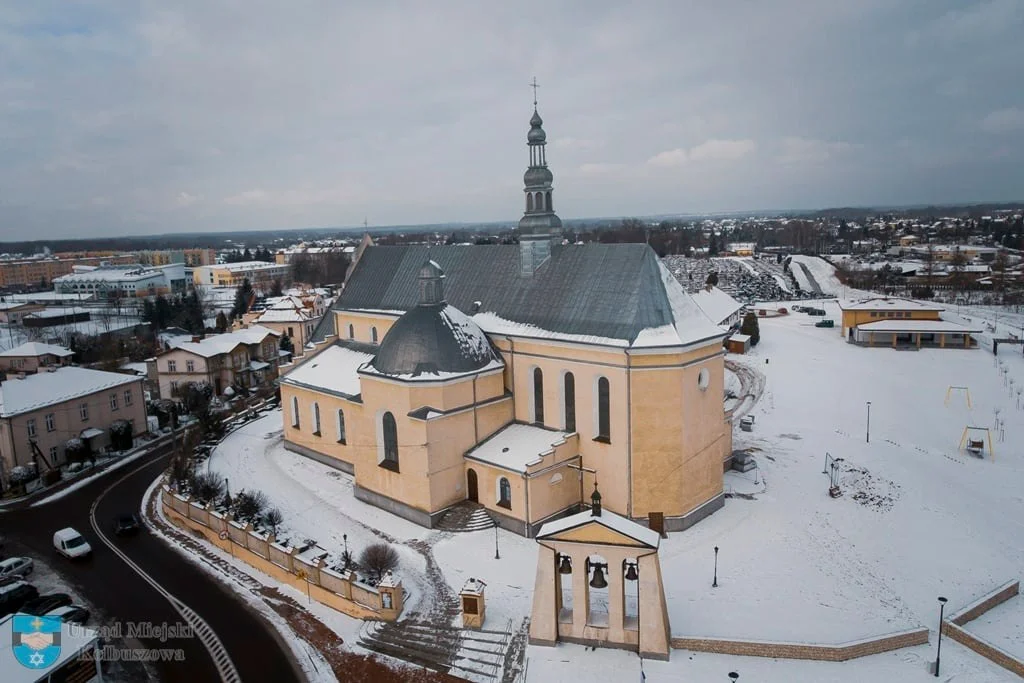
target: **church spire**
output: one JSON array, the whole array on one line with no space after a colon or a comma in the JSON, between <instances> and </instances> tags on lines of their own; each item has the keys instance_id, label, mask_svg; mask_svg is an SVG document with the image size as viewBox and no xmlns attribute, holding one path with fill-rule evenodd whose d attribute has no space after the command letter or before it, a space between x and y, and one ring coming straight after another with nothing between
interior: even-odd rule
<instances>
[{"instance_id":1,"label":"church spire","mask_svg":"<svg viewBox=\"0 0 1024 683\"><path fill-rule=\"evenodd\" d=\"M551 243L561 239L562 222L553 210L553 176L546 163L546 134L543 128L543 121L537 110L537 90L539 86L534 78L530 85L534 92L534 109L527 138L529 153L529 166L524 175L525 212L519 223L521 254L521 269L523 275L531 275L550 254Z\"/></svg>"}]
</instances>

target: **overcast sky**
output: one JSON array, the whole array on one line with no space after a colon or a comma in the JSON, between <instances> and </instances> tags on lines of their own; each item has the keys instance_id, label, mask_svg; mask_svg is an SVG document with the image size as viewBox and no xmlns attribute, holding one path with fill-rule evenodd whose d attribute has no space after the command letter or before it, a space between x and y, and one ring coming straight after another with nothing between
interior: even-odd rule
<instances>
[{"instance_id":1,"label":"overcast sky","mask_svg":"<svg viewBox=\"0 0 1024 683\"><path fill-rule=\"evenodd\" d=\"M522 212L522 175L528 159L525 138L532 109L529 80L536 75L554 177L556 210L565 218L710 211L1024 199L1024 0L789 0L514 2L279 0L5 1L0 4L0 239L326 226L515 220Z\"/></svg>"}]
</instances>

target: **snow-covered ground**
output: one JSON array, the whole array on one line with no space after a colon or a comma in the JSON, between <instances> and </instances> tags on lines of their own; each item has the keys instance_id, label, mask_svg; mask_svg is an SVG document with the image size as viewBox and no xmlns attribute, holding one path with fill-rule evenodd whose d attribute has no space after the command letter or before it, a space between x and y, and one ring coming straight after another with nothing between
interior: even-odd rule
<instances>
[{"instance_id":1,"label":"snow-covered ground","mask_svg":"<svg viewBox=\"0 0 1024 683\"><path fill-rule=\"evenodd\" d=\"M727 475L726 490L749 495L727 499L725 508L685 532L672 534L662 543L661 558L673 634L838 643L925 625L933 629L938 616L937 595L948 596L953 611L1019 574L1024 562L1024 446L1024 419L987 348L904 351L847 345L837 330L813 328L814 319L796 314L760 321L761 343L749 355L729 357L766 376L764 393L751 412L757 419L752 433L736 431L734 447L753 450L761 471ZM454 592L471 576L488 582L488 628L504 628L508 618L518 622L529 614L536 560L535 543L503 531L497 535L501 560L494 560L494 531L454 534L429 531L354 499L350 477L282 449L280 413L274 413L233 433L216 451L210 467L230 477L232 489L262 488L282 510L293 535L314 537L329 551L340 553L343 533L357 553L380 530L399 541L426 540ZM708 679L740 667L759 680L902 680L922 675L933 646L924 646L841 664L746 659L676 651L669 664L646 664L647 680ZM577 680L592 664L596 673L638 671L636 656L563 646L556 649L530 648L530 680ZM1019 597L967 628L1011 651L1024 639ZM942 659L950 680L1011 681L1007 673L950 641ZM992 426L997 407L1005 421L1004 440L995 439L995 457L979 458L957 450L965 425ZM401 545L404 584L413 593L410 609L432 598L422 555ZM840 459L838 475L843 497L828 497L828 476L822 474L826 453ZM1009 376L1024 383L1024 356L1016 349L1001 355ZM717 588L712 590L713 546L720 547ZM957 391L946 401L948 386L969 386L972 406ZM836 321L841 313L833 301L821 303ZM867 401L871 402L870 443L867 439ZM561 660L572 659L571 672Z\"/></svg>"},{"instance_id":2,"label":"snow-covered ground","mask_svg":"<svg viewBox=\"0 0 1024 683\"><path fill-rule=\"evenodd\" d=\"M818 256L792 255L793 262L804 264L817 283L824 295L843 296L846 288L836 277L834 266ZM802 269L796 268L794 272L798 278L803 277ZM800 287L804 287L803 281Z\"/></svg>"},{"instance_id":3,"label":"snow-covered ground","mask_svg":"<svg viewBox=\"0 0 1024 683\"><path fill-rule=\"evenodd\" d=\"M1024 598L1018 596L1000 605L965 625L964 629L976 636L982 638L1020 659L1024 659Z\"/></svg>"}]
</instances>

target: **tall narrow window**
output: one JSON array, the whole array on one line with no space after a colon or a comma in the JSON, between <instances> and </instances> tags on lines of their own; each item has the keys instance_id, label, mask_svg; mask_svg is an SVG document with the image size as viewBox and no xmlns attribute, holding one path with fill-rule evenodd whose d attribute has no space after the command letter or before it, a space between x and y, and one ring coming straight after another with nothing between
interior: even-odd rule
<instances>
[{"instance_id":1,"label":"tall narrow window","mask_svg":"<svg viewBox=\"0 0 1024 683\"><path fill-rule=\"evenodd\" d=\"M371 338L373 343L377 343L378 341L378 334L377 329L374 325L371 329Z\"/></svg>"},{"instance_id":2,"label":"tall narrow window","mask_svg":"<svg viewBox=\"0 0 1024 683\"><path fill-rule=\"evenodd\" d=\"M597 383L598 434L597 438L610 443L610 390L608 378L600 377Z\"/></svg>"},{"instance_id":3,"label":"tall narrow window","mask_svg":"<svg viewBox=\"0 0 1024 683\"><path fill-rule=\"evenodd\" d=\"M563 378L564 419L564 429L568 432L572 432L576 430L575 393L575 384L574 375L570 372L566 372Z\"/></svg>"},{"instance_id":4,"label":"tall narrow window","mask_svg":"<svg viewBox=\"0 0 1024 683\"><path fill-rule=\"evenodd\" d=\"M394 416L389 412L385 412L382 417L383 455L383 460L380 464L384 467L397 472L399 467L398 443L397 428Z\"/></svg>"},{"instance_id":5,"label":"tall narrow window","mask_svg":"<svg viewBox=\"0 0 1024 683\"><path fill-rule=\"evenodd\" d=\"M496 505L509 509L511 509L511 488L509 480L502 476L499 480L499 497Z\"/></svg>"},{"instance_id":6,"label":"tall narrow window","mask_svg":"<svg viewBox=\"0 0 1024 683\"><path fill-rule=\"evenodd\" d=\"M534 410L533 421L538 424L544 425L543 377L543 371L539 368L534 368L533 375L533 396Z\"/></svg>"},{"instance_id":7,"label":"tall narrow window","mask_svg":"<svg viewBox=\"0 0 1024 683\"><path fill-rule=\"evenodd\" d=\"M299 407L299 403L297 397L293 396L291 400L292 426L294 428L299 428L300 424Z\"/></svg>"},{"instance_id":8,"label":"tall narrow window","mask_svg":"<svg viewBox=\"0 0 1024 683\"><path fill-rule=\"evenodd\" d=\"M314 431L313 429L313 434L318 436L321 434L320 423L320 415L319 406L317 402L313 402L312 407L312 416Z\"/></svg>"},{"instance_id":9,"label":"tall narrow window","mask_svg":"<svg viewBox=\"0 0 1024 683\"><path fill-rule=\"evenodd\" d=\"M337 439L338 443L345 444L346 442L346 433L345 416L343 410L339 409L337 412Z\"/></svg>"},{"instance_id":10,"label":"tall narrow window","mask_svg":"<svg viewBox=\"0 0 1024 683\"><path fill-rule=\"evenodd\" d=\"M348 335L349 339L354 339L355 337L354 325L349 323L348 328Z\"/></svg>"}]
</instances>

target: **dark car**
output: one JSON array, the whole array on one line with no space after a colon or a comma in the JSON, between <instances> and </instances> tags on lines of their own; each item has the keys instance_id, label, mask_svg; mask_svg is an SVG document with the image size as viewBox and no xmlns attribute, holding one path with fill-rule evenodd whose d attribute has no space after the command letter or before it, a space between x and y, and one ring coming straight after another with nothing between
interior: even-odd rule
<instances>
[{"instance_id":1,"label":"dark car","mask_svg":"<svg viewBox=\"0 0 1024 683\"><path fill-rule=\"evenodd\" d=\"M133 513L127 513L116 516L114 523L114 533L119 536L133 535L138 533L140 526L140 521L138 516Z\"/></svg>"},{"instance_id":2,"label":"dark car","mask_svg":"<svg viewBox=\"0 0 1024 683\"><path fill-rule=\"evenodd\" d=\"M71 605L57 608L48 612L45 616L52 617L59 617L65 623L71 623L84 624L89 620L90 614L88 609L79 605Z\"/></svg>"},{"instance_id":3,"label":"dark car","mask_svg":"<svg viewBox=\"0 0 1024 683\"><path fill-rule=\"evenodd\" d=\"M68 594L62 593L54 593L40 596L25 603L20 607L19 611L23 613L38 616L42 616L55 609L72 605L72 599Z\"/></svg>"},{"instance_id":4,"label":"dark car","mask_svg":"<svg viewBox=\"0 0 1024 683\"><path fill-rule=\"evenodd\" d=\"M38 597L38 591L34 586L22 581L0 587L0 617L17 612L25 603Z\"/></svg>"}]
</instances>

